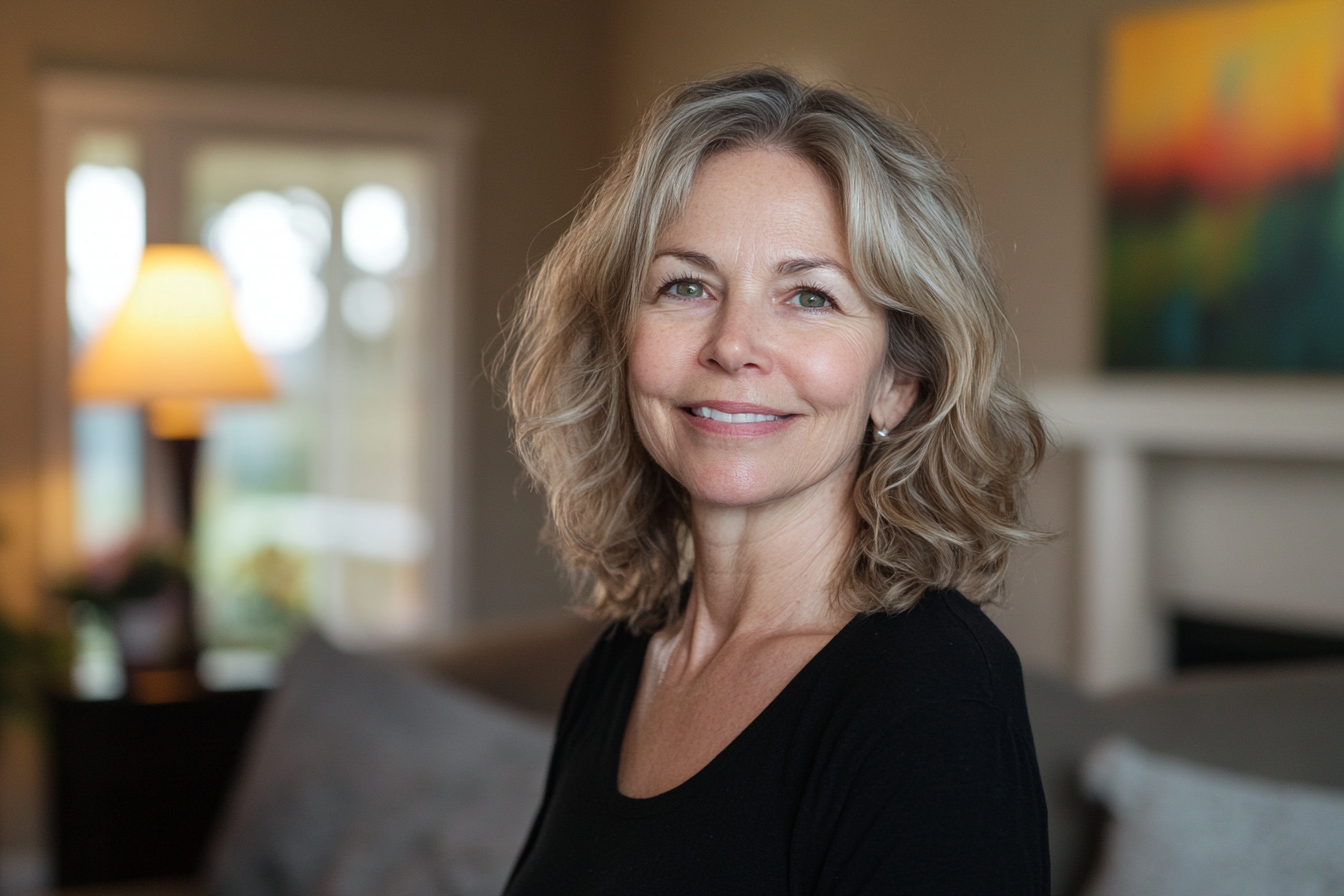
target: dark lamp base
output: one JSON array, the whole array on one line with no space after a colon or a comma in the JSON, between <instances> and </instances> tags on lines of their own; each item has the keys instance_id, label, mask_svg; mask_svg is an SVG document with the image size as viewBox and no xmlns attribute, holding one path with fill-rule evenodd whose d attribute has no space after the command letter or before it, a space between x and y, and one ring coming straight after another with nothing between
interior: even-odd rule
<instances>
[{"instance_id":1,"label":"dark lamp base","mask_svg":"<svg viewBox=\"0 0 1344 896\"><path fill-rule=\"evenodd\" d=\"M198 698L203 694L204 690L194 669L184 668L155 668L151 669L128 669L126 673L127 681L127 694L135 702L143 704L155 704L181 702Z\"/></svg>"}]
</instances>

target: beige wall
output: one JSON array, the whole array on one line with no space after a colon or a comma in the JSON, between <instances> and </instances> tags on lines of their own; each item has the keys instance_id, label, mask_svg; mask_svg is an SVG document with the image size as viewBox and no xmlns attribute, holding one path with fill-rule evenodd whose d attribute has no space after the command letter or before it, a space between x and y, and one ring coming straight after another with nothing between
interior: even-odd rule
<instances>
[{"instance_id":1,"label":"beige wall","mask_svg":"<svg viewBox=\"0 0 1344 896\"><path fill-rule=\"evenodd\" d=\"M324 0L0 0L0 523L10 538L0 548L0 605L31 614L38 604L36 532L37 428L38 137L33 74L44 65L410 93L466 101L474 107L481 125L472 208L469 330L463 341L475 358L495 332L498 302L524 275L528 255L543 250L556 232L547 226L575 204L603 153L605 64L593 48L605 28L599 0L395 0L383 3ZM535 548L540 509L526 492L515 498L516 467L507 452L504 418L492 408L488 388L479 380L472 385L469 521L476 538L467 573L476 616L505 615L556 606L562 591L549 558Z\"/></svg>"}]
</instances>

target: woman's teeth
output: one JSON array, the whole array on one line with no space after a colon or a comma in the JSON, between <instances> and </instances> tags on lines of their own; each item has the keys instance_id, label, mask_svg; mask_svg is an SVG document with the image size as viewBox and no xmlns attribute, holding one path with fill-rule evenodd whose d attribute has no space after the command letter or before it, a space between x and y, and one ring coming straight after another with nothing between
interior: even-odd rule
<instances>
[{"instance_id":1,"label":"woman's teeth","mask_svg":"<svg viewBox=\"0 0 1344 896\"><path fill-rule=\"evenodd\" d=\"M733 414L723 412L707 407L695 407L690 410L694 415L711 419L722 422L737 423L749 423L775 421L782 418L776 415L747 413Z\"/></svg>"}]
</instances>

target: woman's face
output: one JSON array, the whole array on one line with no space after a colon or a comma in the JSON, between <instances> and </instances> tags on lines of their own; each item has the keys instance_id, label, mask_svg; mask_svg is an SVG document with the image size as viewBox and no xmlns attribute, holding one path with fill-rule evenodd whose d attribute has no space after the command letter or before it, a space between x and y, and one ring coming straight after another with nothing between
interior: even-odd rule
<instances>
[{"instance_id":1,"label":"woman's face","mask_svg":"<svg viewBox=\"0 0 1344 896\"><path fill-rule=\"evenodd\" d=\"M917 395L917 382L897 378L885 363L886 312L861 295L852 279L841 213L834 193L813 165L783 151L758 149L725 153L709 159L697 173L684 212L660 235L635 321L629 366L630 400L639 435L654 459L700 503L741 507L763 505L822 490L848 490L857 473L860 448L870 418L877 428L896 426Z\"/></svg>"}]
</instances>

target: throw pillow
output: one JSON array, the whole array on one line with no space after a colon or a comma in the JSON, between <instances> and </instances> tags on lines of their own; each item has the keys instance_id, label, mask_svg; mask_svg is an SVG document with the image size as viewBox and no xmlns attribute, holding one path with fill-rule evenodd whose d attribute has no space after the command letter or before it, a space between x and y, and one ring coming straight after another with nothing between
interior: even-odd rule
<instances>
[{"instance_id":1,"label":"throw pillow","mask_svg":"<svg viewBox=\"0 0 1344 896\"><path fill-rule=\"evenodd\" d=\"M1344 893L1344 791L1275 782L1237 774L1146 751L1127 739L1115 738L1094 747L1085 762L1083 779L1088 791L1105 805L1111 815L1099 871L1088 891L1089 896L1321 896Z\"/></svg>"},{"instance_id":2,"label":"throw pillow","mask_svg":"<svg viewBox=\"0 0 1344 896\"><path fill-rule=\"evenodd\" d=\"M384 659L341 652L315 634L300 643L286 666L282 685L266 706L213 854L208 891L215 896L493 896L501 891L541 797L551 736L543 724Z\"/></svg>"}]
</instances>

